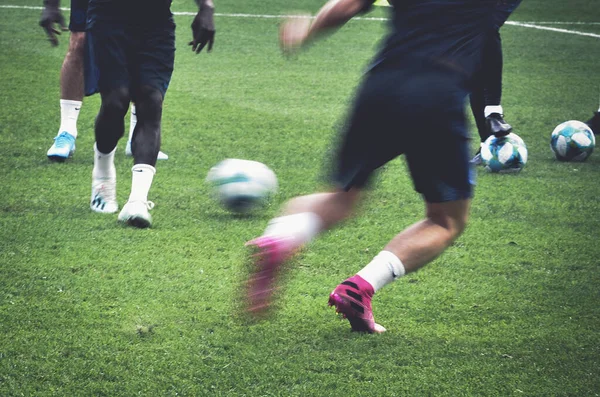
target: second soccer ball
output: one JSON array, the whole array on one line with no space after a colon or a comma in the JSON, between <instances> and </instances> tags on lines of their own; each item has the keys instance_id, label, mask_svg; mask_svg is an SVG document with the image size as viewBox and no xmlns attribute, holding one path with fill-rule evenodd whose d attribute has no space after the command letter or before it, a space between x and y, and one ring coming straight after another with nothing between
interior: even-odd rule
<instances>
[{"instance_id":1,"label":"second soccer ball","mask_svg":"<svg viewBox=\"0 0 600 397\"><path fill-rule=\"evenodd\" d=\"M521 171L527 162L528 152L525 143L516 133L511 133L503 137L490 136L483 144L481 148L481 157L486 170L496 173L517 173Z\"/></svg>"}]
</instances>

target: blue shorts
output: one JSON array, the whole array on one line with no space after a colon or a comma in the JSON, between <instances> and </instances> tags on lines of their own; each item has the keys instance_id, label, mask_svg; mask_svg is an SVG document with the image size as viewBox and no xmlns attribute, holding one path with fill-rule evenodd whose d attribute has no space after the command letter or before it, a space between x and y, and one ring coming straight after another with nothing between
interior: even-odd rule
<instances>
[{"instance_id":1,"label":"blue shorts","mask_svg":"<svg viewBox=\"0 0 600 397\"><path fill-rule=\"evenodd\" d=\"M475 173L470 164L470 146L465 111L465 100L468 93L464 76L427 62L420 64L398 66L380 65L371 70L366 76L357 94L354 105L346 126L342 131L340 145L333 164L332 183L348 191L352 187L364 188L376 170L399 155L405 154L416 191L422 194L427 202L437 203L472 198Z\"/></svg>"},{"instance_id":2,"label":"blue shorts","mask_svg":"<svg viewBox=\"0 0 600 397\"><path fill-rule=\"evenodd\" d=\"M92 35L89 31L86 34L85 50L84 59L84 92L86 96L89 96L99 92L99 70L96 64Z\"/></svg>"},{"instance_id":3,"label":"blue shorts","mask_svg":"<svg viewBox=\"0 0 600 397\"><path fill-rule=\"evenodd\" d=\"M70 19L69 30L72 32L83 32L86 30L87 16L88 0L71 0Z\"/></svg>"},{"instance_id":4,"label":"blue shorts","mask_svg":"<svg viewBox=\"0 0 600 397\"><path fill-rule=\"evenodd\" d=\"M96 20L92 23L88 23L87 38L90 59L89 66L98 68L94 73L86 73L86 82L89 74L90 80L97 79L97 88L102 92L124 87L128 88L134 101L141 87L148 86L156 89L165 95L173 72L175 51L175 25L171 17L159 24L143 28L137 25L129 25L122 22L103 20Z\"/></svg>"},{"instance_id":5,"label":"blue shorts","mask_svg":"<svg viewBox=\"0 0 600 397\"><path fill-rule=\"evenodd\" d=\"M520 4L522 0L500 0L494 12L494 23L496 28L499 29L503 26L506 21L514 11Z\"/></svg>"}]
</instances>

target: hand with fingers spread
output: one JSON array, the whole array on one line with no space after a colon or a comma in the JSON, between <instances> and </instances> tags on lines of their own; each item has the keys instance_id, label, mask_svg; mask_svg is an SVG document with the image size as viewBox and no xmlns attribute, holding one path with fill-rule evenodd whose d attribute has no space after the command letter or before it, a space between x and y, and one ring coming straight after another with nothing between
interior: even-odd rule
<instances>
[{"instance_id":1,"label":"hand with fingers spread","mask_svg":"<svg viewBox=\"0 0 600 397\"><path fill-rule=\"evenodd\" d=\"M199 10L191 26L193 35L193 40L188 43L192 47L192 51L199 53L208 45L207 52L211 52L214 42L215 33L214 18L214 7L211 0L199 1Z\"/></svg>"},{"instance_id":2,"label":"hand with fingers spread","mask_svg":"<svg viewBox=\"0 0 600 397\"><path fill-rule=\"evenodd\" d=\"M40 19L39 24L45 31L52 46L58 46L58 39L57 35L61 35L61 31L67 31L68 29L61 11L60 12L59 6L60 0L44 0L44 7ZM59 27L54 27L56 23Z\"/></svg>"}]
</instances>

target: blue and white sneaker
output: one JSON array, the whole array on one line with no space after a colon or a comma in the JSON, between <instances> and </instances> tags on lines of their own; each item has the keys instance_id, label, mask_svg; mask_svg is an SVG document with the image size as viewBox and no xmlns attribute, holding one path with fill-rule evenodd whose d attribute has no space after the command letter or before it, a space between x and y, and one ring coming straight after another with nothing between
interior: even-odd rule
<instances>
[{"instance_id":1,"label":"blue and white sneaker","mask_svg":"<svg viewBox=\"0 0 600 397\"><path fill-rule=\"evenodd\" d=\"M54 142L50 149L48 150L47 155L48 159L52 161L62 162L72 156L75 150L75 137L67 132L63 131L58 135L54 138Z\"/></svg>"},{"instance_id":2,"label":"blue and white sneaker","mask_svg":"<svg viewBox=\"0 0 600 397\"><path fill-rule=\"evenodd\" d=\"M131 140L128 140L126 145L125 152L126 156L131 157L133 156L131 148ZM157 158L157 160L168 160L169 156L165 153L161 151L159 151Z\"/></svg>"},{"instance_id":3,"label":"blue and white sneaker","mask_svg":"<svg viewBox=\"0 0 600 397\"><path fill-rule=\"evenodd\" d=\"M115 213L118 209L118 204L116 198L116 177L112 178L93 178L92 185L92 190L90 203L90 207L94 212L105 213Z\"/></svg>"}]
</instances>

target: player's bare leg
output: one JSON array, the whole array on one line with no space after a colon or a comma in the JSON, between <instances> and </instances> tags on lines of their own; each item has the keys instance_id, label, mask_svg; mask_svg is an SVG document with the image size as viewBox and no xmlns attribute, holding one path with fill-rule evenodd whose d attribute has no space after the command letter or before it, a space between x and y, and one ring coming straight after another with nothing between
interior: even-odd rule
<instances>
[{"instance_id":1,"label":"player's bare leg","mask_svg":"<svg viewBox=\"0 0 600 397\"><path fill-rule=\"evenodd\" d=\"M57 161L63 161L72 155L75 149L75 140L77 136L77 121L84 94L84 82L83 75L85 43L86 36L85 32L72 32L70 37L69 48L62 65L60 77L61 97L60 101L61 115L61 124L53 145L48 151L47 155L50 160Z\"/></svg>"},{"instance_id":2,"label":"player's bare leg","mask_svg":"<svg viewBox=\"0 0 600 397\"><path fill-rule=\"evenodd\" d=\"M353 330L357 331L382 333L386 329L375 323L372 311L371 300L375 292L403 275L417 270L437 257L462 233L466 224L471 199L440 203L426 203L426 218L409 227L394 237L375 258L354 276L347 279L334 289L330 296L329 303L335 306L337 311L350 321Z\"/></svg>"},{"instance_id":3,"label":"player's bare leg","mask_svg":"<svg viewBox=\"0 0 600 397\"><path fill-rule=\"evenodd\" d=\"M261 315L268 310L276 285L277 277L282 266L285 261L320 232L331 227L348 218L352 213L360 197L360 191L355 188L348 192L340 190L297 197L292 199L284 205L282 215L270 221L263 235L247 243L254 250L253 257L254 266L247 285L248 311L256 315Z\"/></svg>"},{"instance_id":4,"label":"player's bare leg","mask_svg":"<svg viewBox=\"0 0 600 397\"><path fill-rule=\"evenodd\" d=\"M132 144L133 134L135 130L137 123L137 112L135 104L132 103L130 109L130 116L129 135L125 151L126 156L131 157L133 156L132 148ZM157 160L168 160L168 155L160 150L157 156Z\"/></svg>"}]
</instances>

